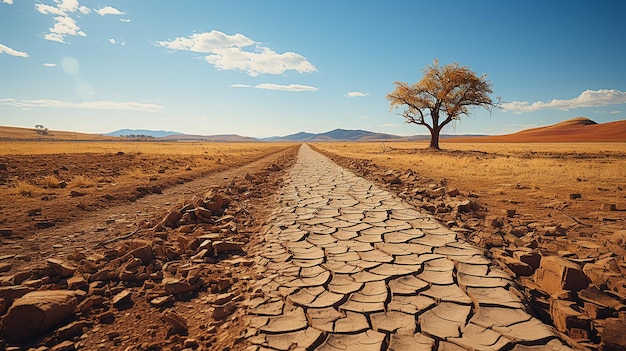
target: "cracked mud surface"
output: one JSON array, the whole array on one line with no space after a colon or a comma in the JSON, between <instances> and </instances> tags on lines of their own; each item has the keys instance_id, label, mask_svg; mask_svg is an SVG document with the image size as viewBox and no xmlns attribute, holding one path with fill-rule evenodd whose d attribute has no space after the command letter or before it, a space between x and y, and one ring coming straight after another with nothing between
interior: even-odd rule
<instances>
[{"instance_id":1,"label":"cracked mud surface","mask_svg":"<svg viewBox=\"0 0 626 351\"><path fill-rule=\"evenodd\" d=\"M248 327L246 345L251 350L279 350L302 349L331 350L380 350L531 349L570 349L558 339L551 328L526 312L526 306L511 277L485 258L483 251L462 240L452 231L429 215L419 211L361 177L355 175L304 145L280 192L277 207L256 260L257 274L264 277L255 284L255 294L247 304L249 308L244 318Z\"/></svg>"}]
</instances>

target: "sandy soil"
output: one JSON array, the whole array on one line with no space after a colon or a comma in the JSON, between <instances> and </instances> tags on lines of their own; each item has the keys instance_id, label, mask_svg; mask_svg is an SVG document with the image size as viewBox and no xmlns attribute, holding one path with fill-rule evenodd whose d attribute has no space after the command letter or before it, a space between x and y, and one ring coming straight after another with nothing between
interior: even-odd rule
<instances>
[{"instance_id":1,"label":"sandy soil","mask_svg":"<svg viewBox=\"0 0 626 351\"><path fill-rule=\"evenodd\" d=\"M184 168L178 174L156 180L142 179L107 188L105 195L98 191L82 196L70 196L71 189L55 188L35 197L14 197L11 203L3 199L2 234L0 238L0 264L4 267L0 277L0 289L10 289L17 276L29 275L23 283L38 290L68 289L68 279L37 275L49 259L57 259L78 267L82 274L92 259L114 259L137 243L156 245L165 241L172 244L179 261L170 264L165 276L183 279L190 274L185 262L192 263L202 284L195 291L179 294L176 303L168 302L158 309L149 302L163 293L150 281L119 281L115 279L106 284L89 278L89 287L81 285L89 297L102 296L105 300L87 311L81 312L64 323L73 333L60 335L57 328L20 342L10 342L0 338L0 348L19 350L47 346L57 350L74 349L105 350L169 350L192 349L227 349L237 342L242 327L236 325L236 313L228 320L214 317L211 303L219 294L226 293L242 296L247 290L250 277L243 279L248 262L247 244L258 239L272 206L273 195L281 184L282 175L293 161L297 148L288 146L281 151L243 165L193 174L194 180ZM107 172L111 167L120 168L129 165L151 167L157 164L172 168L176 161L169 157L144 157L139 161L134 155L95 155L73 154L68 162L68 155L13 156L2 159L11 164L11 171L20 173L20 179L37 178L67 164L68 172L87 174ZM215 196L226 199L223 207L209 219L212 224L195 221L185 226L165 227L160 225L168 214L178 211L182 206ZM204 235L213 235L247 248L194 261L189 246ZM176 313L186 321L186 331L173 333L171 324L164 321L164 313ZM129 291L132 303L114 307L112 301L122 291ZM55 226L34 228L40 221L48 221ZM165 263L156 257L150 268ZM5 302L1 297L0 312L6 313ZM146 187L149 191L137 191Z\"/></svg>"},{"instance_id":2,"label":"sandy soil","mask_svg":"<svg viewBox=\"0 0 626 351\"><path fill-rule=\"evenodd\" d=\"M66 325L21 342L10 342L0 339L0 348L19 350L46 346L58 350L88 349L133 350L216 350L239 349L246 335L240 318L244 310L240 304L255 298L254 282L258 279L249 265L274 202L284 174L293 162L297 148L291 148L245 165L204 172L196 167L186 168L191 159L125 154L111 154L98 157L92 154L2 156L0 164L8 164L20 180L39 179L51 172L68 185L64 188L48 188L32 197L14 196L0 200L1 211L0 266L5 267L0 275L0 290L11 285L20 273L31 274L24 280L35 289L68 289L67 279L40 275L51 265L45 260L57 258L76 266L81 273L90 278L82 288L89 298L101 296L103 300L73 317ZM606 239L612 234L626 227L625 208L600 210L607 191L598 188L597 193L585 193L583 199L569 199L569 193L552 194L525 184L498 185L473 182L462 177L432 177L400 167L390 167L383 162L329 154L338 163L388 188L414 205L429 211L470 240L492 250L492 254L517 238L509 234L517 226L548 228L557 227L565 229L565 235L540 235L539 248L545 253L594 259L608 254L624 258L626 247ZM93 257L98 257L100 271L125 257L135 248L146 243L154 248L155 257L149 265L156 277L138 281L118 279L99 280L94 278L95 273L86 271ZM217 194L227 200L220 210L214 213L206 224L199 220L168 225L167 220L171 214L202 199L207 200ZM441 199L435 196L417 200L416 190L432 190L438 187L460 192L450 201L470 200L480 205L480 209L455 218L449 211L439 211ZM165 296L160 275L186 282L203 282L192 291L176 295L176 300L160 306L153 305L154 298ZM214 240L227 241L238 245L242 249L198 258L199 244L209 236ZM116 179L116 174L130 165L148 168L156 174L155 178L145 177ZM84 188L70 186L73 176L80 174L96 180L96 185ZM172 312L187 323L184 331L177 330L167 317ZM225 299L232 302L235 309L222 316L218 302ZM131 304L116 304L114 300L127 291ZM609 191L626 199L619 183ZM626 295L626 286L612 286L616 294ZM385 154L384 159L401 158L401 154ZM596 346L598 339L581 341ZM166 264L168 255L173 255L177 258ZM66 326L74 332L59 333ZM0 312L5 313L5 303L0 303Z\"/></svg>"}]
</instances>

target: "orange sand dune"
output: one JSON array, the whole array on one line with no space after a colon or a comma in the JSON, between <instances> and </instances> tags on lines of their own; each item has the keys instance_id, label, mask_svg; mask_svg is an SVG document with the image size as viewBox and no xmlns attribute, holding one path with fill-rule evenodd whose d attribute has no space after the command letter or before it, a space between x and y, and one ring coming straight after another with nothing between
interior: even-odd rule
<instances>
[{"instance_id":1,"label":"orange sand dune","mask_svg":"<svg viewBox=\"0 0 626 351\"><path fill-rule=\"evenodd\" d=\"M579 117L553 125L525 130L512 134L496 136L470 137L465 137L450 139L446 141L453 142L501 142L505 143L544 142L626 142L626 120L605 123L599 124L585 117Z\"/></svg>"}]
</instances>

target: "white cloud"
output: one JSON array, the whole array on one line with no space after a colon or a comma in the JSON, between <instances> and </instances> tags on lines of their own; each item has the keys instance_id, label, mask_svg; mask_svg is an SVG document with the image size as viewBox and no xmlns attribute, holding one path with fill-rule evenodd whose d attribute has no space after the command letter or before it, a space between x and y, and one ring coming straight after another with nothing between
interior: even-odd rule
<instances>
[{"instance_id":1,"label":"white cloud","mask_svg":"<svg viewBox=\"0 0 626 351\"><path fill-rule=\"evenodd\" d=\"M14 56L20 57L27 58L29 57L28 53L18 51L2 44L0 44L0 54L5 53L9 55Z\"/></svg>"},{"instance_id":2,"label":"white cloud","mask_svg":"<svg viewBox=\"0 0 626 351\"><path fill-rule=\"evenodd\" d=\"M121 23L122 22L128 23L132 21L129 19L120 19Z\"/></svg>"},{"instance_id":3,"label":"white cloud","mask_svg":"<svg viewBox=\"0 0 626 351\"><path fill-rule=\"evenodd\" d=\"M11 5L13 4L13 0L3 0L3 3Z\"/></svg>"},{"instance_id":4,"label":"white cloud","mask_svg":"<svg viewBox=\"0 0 626 351\"><path fill-rule=\"evenodd\" d=\"M49 30L49 32L44 34L44 39L62 43L66 43L65 38L68 36L78 36L87 37L86 33L81 30L72 14L78 12L83 15L89 15L93 10L85 6L80 6L78 0L54 0L54 5L39 3L35 4L35 8L39 13L47 15L54 15L55 24ZM108 6L102 8L94 11L102 16L111 14L118 15L126 14L115 8Z\"/></svg>"},{"instance_id":5,"label":"white cloud","mask_svg":"<svg viewBox=\"0 0 626 351\"><path fill-rule=\"evenodd\" d=\"M65 43L65 36L79 36L86 37L86 32L81 31L75 19L74 19L68 14L78 11L84 14L88 14L90 10L84 6L80 7L77 0L55 0L56 6L39 3L35 5L35 9L42 14L50 14L55 15L53 27L49 28L49 33L44 34L44 39L61 43Z\"/></svg>"},{"instance_id":6,"label":"white cloud","mask_svg":"<svg viewBox=\"0 0 626 351\"><path fill-rule=\"evenodd\" d=\"M68 15L64 12L64 11L57 7L40 3L39 3L35 5L35 9L42 14L50 14L64 16Z\"/></svg>"},{"instance_id":7,"label":"white cloud","mask_svg":"<svg viewBox=\"0 0 626 351\"><path fill-rule=\"evenodd\" d=\"M566 100L559 100L555 99L549 102L535 102L533 103L516 101L502 104L504 110L516 113L520 113L529 112L546 109L556 109L566 111L577 108L588 107L601 106L626 103L626 92L615 90L603 89L601 90L587 90L581 93L578 97Z\"/></svg>"},{"instance_id":8,"label":"white cloud","mask_svg":"<svg viewBox=\"0 0 626 351\"><path fill-rule=\"evenodd\" d=\"M119 41L113 38L108 38L110 39L107 39L111 44L116 45L116 44L124 46L126 45L126 42L124 41Z\"/></svg>"},{"instance_id":9,"label":"white cloud","mask_svg":"<svg viewBox=\"0 0 626 351\"><path fill-rule=\"evenodd\" d=\"M240 88L252 88L269 90L290 91L296 92L311 91L318 91L319 89L315 87L297 84L282 85L270 83L264 83L256 85L238 84L233 84L229 87Z\"/></svg>"},{"instance_id":10,"label":"white cloud","mask_svg":"<svg viewBox=\"0 0 626 351\"><path fill-rule=\"evenodd\" d=\"M52 33L48 33L44 35L44 39L51 41L57 41L55 42L65 43L64 38L63 36L58 34Z\"/></svg>"},{"instance_id":11,"label":"white cloud","mask_svg":"<svg viewBox=\"0 0 626 351\"><path fill-rule=\"evenodd\" d=\"M151 112L156 112L162 109L161 105L141 103L137 102L124 102L102 101L78 102L71 102L56 100L48 100L44 99L40 100L19 100L12 98L0 99L0 103L4 105L19 107L47 107L70 108L95 109L98 110L125 110Z\"/></svg>"},{"instance_id":12,"label":"white cloud","mask_svg":"<svg viewBox=\"0 0 626 351\"><path fill-rule=\"evenodd\" d=\"M109 6L105 6L105 7L95 10L95 12L101 16L110 15L122 15L126 14L125 12L121 12L121 11L113 7Z\"/></svg>"},{"instance_id":13,"label":"white cloud","mask_svg":"<svg viewBox=\"0 0 626 351\"><path fill-rule=\"evenodd\" d=\"M262 83L264 84L259 84L255 86L255 88L273 90L292 91L300 92L305 91L318 91L319 89L315 87L297 84L282 85L267 83Z\"/></svg>"},{"instance_id":14,"label":"white cloud","mask_svg":"<svg viewBox=\"0 0 626 351\"><path fill-rule=\"evenodd\" d=\"M75 12L79 8L78 4L79 5L77 0L63 0L59 3L58 8L61 10L65 12Z\"/></svg>"},{"instance_id":15,"label":"white cloud","mask_svg":"<svg viewBox=\"0 0 626 351\"><path fill-rule=\"evenodd\" d=\"M171 41L157 41L157 44L164 47L175 50L182 50L203 53L211 53L217 50L234 47L244 47L256 44L253 40L241 34L230 35L214 30L210 32L192 34L190 37L179 37Z\"/></svg>"},{"instance_id":16,"label":"white cloud","mask_svg":"<svg viewBox=\"0 0 626 351\"><path fill-rule=\"evenodd\" d=\"M228 35L219 31L213 30L211 32L197 33L187 37L179 37L170 41L156 41L157 45L170 49L206 53L205 60L220 70L242 70L252 77L261 74L281 74L288 70L294 70L300 73L315 72L316 68L302 55L292 52L278 53L269 48L263 46L242 34Z\"/></svg>"},{"instance_id":17,"label":"white cloud","mask_svg":"<svg viewBox=\"0 0 626 351\"><path fill-rule=\"evenodd\" d=\"M360 92L349 92L345 95L348 97L363 97L368 96L371 94Z\"/></svg>"},{"instance_id":18,"label":"white cloud","mask_svg":"<svg viewBox=\"0 0 626 351\"><path fill-rule=\"evenodd\" d=\"M52 28L49 29L52 34L56 34L62 36L68 35L85 37L86 35L82 30L81 32L79 27L74 19L68 16L59 16L54 18L56 22Z\"/></svg>"},{"instance_id":19,"label":"white cloud","mask_svg":"<svg viewBox=\"0 0 626 351\"><path fill-rule=\"evenodd\" d=\"M44 63L44 66L47 67L57 67L58 65L54 63Z\"/></svg>"}]
</instances>

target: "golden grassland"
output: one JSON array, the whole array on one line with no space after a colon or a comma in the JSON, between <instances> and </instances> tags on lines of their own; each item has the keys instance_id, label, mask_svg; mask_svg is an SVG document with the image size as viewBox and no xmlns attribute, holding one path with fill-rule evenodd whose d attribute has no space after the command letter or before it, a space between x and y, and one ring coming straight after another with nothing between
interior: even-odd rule
<instances>
[{"instance_id":1,"label":"golden grassland","mask_svg":"<svg viewBox=\"0 0 626 351\"><path fill-rule=\"evenodd\" d=\"M461 189L474 191L481 190L486 193L500 192L503 188L526 187L556 196L567 196L571 193L592 193L614 202L624 202L622 192L611 191L619 187L626 189L626 143L539 143L535 144L475 143L442 143L443 153L424 150L429 144L422 142L402 142L392 143L371 142L369 143L316 143L315 147L343 156L370 160L380 166L401 170L412 170L425 177L436 179L445 178Z\"/></svg>"},{"instance_id":2,"label":"golden grassland","mask_svg":"<svg viewBox=\"0 0 626 351\"><path fill-rule=\"evenodd\" d=\"M139 141L65 141L0 141L0 155L27 155L93 153L115 153L119 152L130 153L139 153L157 155L208 155L212 156L238 154L256 153L262 150L267 150L284 148L285 144L277 144L257 142L183 142Z\"/></svg>"},{"instance_id":3,"label":"golden grassland","mask_svg":"<svg viewBox=\"0 0 626 351\"><path fill-rule=\"evenodd\" d=\"M87 189L97 187L101 192L111 187L106 184L139 184L157 179L164 181L174 180L180 178L193 179L205 173L242 165L294 145L286 143L216 142L173 142L69 141L0 141L0 162L9 166L9 172L0 175L6 177L0 180L0 195L34 197L42 194L47 189L56 189L61 192L61 183L69 189ZM69 171L58 171L67 164ZM115 156L122 153L126 156L118 158Z\"/></svg>"},{"instance_id":4,"label":"golden grassland","mask_svg":"<svg viewBox=\"0 0 626 351\"><path fill-rule=\"evenodd\" d=\"M101 141L110 140L118 140L120 138L101 135L63 131L46 130L46 134L42 134L37 130L32 128L12 127L0 126L0 140L17 140L40 141L67 140L67 141L86 140L96 140Z\"/></svg>"}]
</instances>

